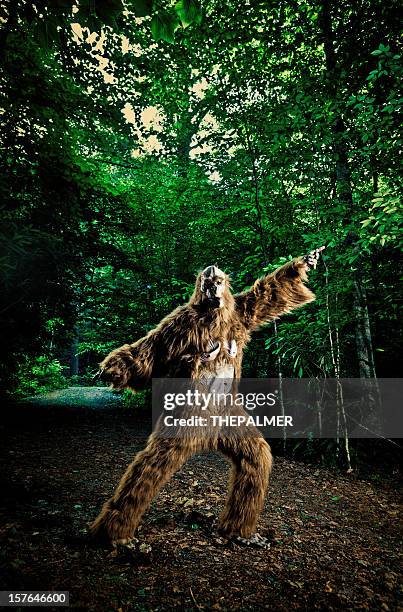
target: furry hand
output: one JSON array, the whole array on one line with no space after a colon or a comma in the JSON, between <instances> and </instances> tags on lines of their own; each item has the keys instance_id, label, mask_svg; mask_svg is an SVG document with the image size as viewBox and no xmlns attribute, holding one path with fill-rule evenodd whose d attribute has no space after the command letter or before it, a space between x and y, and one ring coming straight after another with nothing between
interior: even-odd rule
<instances>
[{"instance_id":1,"label":"furry hand","mask_svg":"<svg viewBox=\"0 0 403 612\"><path fill-rule=\"evenodd\" d=\"M124 345L109 354L100 365L100 369L99 378L104 382L110 383L114 389L121 389L127 386L128 380L132 377L135 360L129 345Z\"/></svg>"}]
</instances>

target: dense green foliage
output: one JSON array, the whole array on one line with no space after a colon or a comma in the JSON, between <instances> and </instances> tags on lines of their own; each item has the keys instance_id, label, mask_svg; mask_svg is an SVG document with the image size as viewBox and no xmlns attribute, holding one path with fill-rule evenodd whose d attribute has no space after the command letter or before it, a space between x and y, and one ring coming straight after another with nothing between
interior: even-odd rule
<instances>
[{"instance_id":1,"label":"dense green foliage","mask_svg":"<svg viewBox=\"0 0 403 612\"><path fill-rule=\"evenodd\" d=\"M397 3L375 0L343 1L321 0L281 3L204 3L202 21L197 3L177 3L174 20L168 5L151 3L141 19L133 1L122 13L120 2L97 2L94 20L61 4L59 12L41 7L40 3L17 0L1 4L0 60L2 131L1 291L2 375L4 389L27 394L44 388L47 370L50 387L61 383L59 361L65 376L88 382L99 360L113 347L141 336L190 294L197 270L215 261L231 274L234 290L243 289L265 271L316 246L327 245L323 262L310 279L318 298L314 304L257 333L247 352L244 373L253 376L398 376L398 293L400 160L402 141L399 131L401 60L398 48ZM166 35L154 25L157 14L171 23Z\"/></svg>"}]
</instances>

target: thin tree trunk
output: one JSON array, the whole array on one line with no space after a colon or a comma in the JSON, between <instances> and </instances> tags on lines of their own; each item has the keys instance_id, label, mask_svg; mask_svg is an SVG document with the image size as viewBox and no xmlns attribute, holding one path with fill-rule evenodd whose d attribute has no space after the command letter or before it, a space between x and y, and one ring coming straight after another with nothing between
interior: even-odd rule
<instances>
[{"instance_id":1,"label":"thin tree trunk","mask_svg":"<svg viewBox=\"0 0 403 612\"><path fill-rule=\"evenodd\" d=\"M343 424L343 430L344 448L347 465L347 472L350 473L352 472L348 432L346 415L344 403L342 384L340 378L340 370L338 336L337 325L334 333L331 322L330 309L329 276L329 270L324 260L325 271L326 295L326 307L330 352L336 383L337 426L337 433L336 437L337 449L337 455L340 451L340 424ZM337 343L335 346L335 340Z\"/></svg>"},{"instance_id":2,"label":"thin tree trunk","mask_svg":"<svg viewBox=\"0 0 403 612\"><path fill-rule=\"evenodd\" d=\"M360 378L376 378L373 350L369 316L367 304L365 287L354 278L354 310L356 318L356 344Z\"/></svg>"},{"instance_id":3,"label":"thin tree trunk","mask_svg":"<svg viewBox=\"0 0 403 612\"><path fill-rule=\"evenodd\" d=\"M77 376L79 373L79 365L78 348L79 340L78 336L75 336L72 343L70 351L70 375L73 376Z\"/></svg>"},{"instance_id":4,"label":"thin tree trunk","mask_svg":"<svg viewBox=\"0 0 403 612\"><path fill-rule=\"evenodd\" d=\"M278 374L279 386L279 393L278 395L280 403L282 417L285 417L285 411L283 389L283 383L282 362L280 353L277 350L277 359L276 357ZM285 425L282 432L283 436L283 453L286 454L287 438L287 433ZM274 320L274 332L276 340L276 345L277 349L279 348L278 331L278 327L277 322L278 321Z\"/></svg>"}]
</instances>

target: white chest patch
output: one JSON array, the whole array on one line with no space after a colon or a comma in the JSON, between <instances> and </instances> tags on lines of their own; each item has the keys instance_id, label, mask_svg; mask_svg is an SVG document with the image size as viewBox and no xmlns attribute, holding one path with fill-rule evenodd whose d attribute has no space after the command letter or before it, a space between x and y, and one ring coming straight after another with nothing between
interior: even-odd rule
<instances>
[{"instance_id":1,"label":"white chest patch","mask_svg":"<svg viewBox=\"0 0 403 612\"><path fill-rule=\"evenodd\" d=\"M221 348L221 342L214 342L210 340L209 345L209 349L207 352L203 352L200 356L202 362L214 361L220 352ZM236 342L233 338L230 342L227 340L224 341L224 349L227 355L231 358L235 358L237 354L238 350Z\"/></svg>"}]
</instances>

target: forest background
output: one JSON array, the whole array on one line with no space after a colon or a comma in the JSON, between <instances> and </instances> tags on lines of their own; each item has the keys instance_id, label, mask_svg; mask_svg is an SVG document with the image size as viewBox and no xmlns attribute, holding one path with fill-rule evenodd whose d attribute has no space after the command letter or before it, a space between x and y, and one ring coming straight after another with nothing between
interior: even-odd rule
<instances>
[{"instance_id":1,"label":"forest background","mask_svg":"<svg viewBox=\"0 0 403 612\"><path fill-rule=\"evenodd\" d=\"M402 75L397 2L374 0L293 0L286 2L228 2L185 0L118 0L31 2L0 2L1 196L1 375L3 392L12 397L27 396L63 386L90 384L99 362L114 347L141 337L191 293L197 271L214 262L229 273L234 291L243 290L262 274L322 243L327 246L321 263L310 279L317 301L256 333L245 356L244 375L251 377L399 377L401 356L401 331L398 311L401 243L401 135L399 131L402 100L399 85ZM145 399L125 397L126 404L138 407Z\"/></svg>"}]
</instances>

